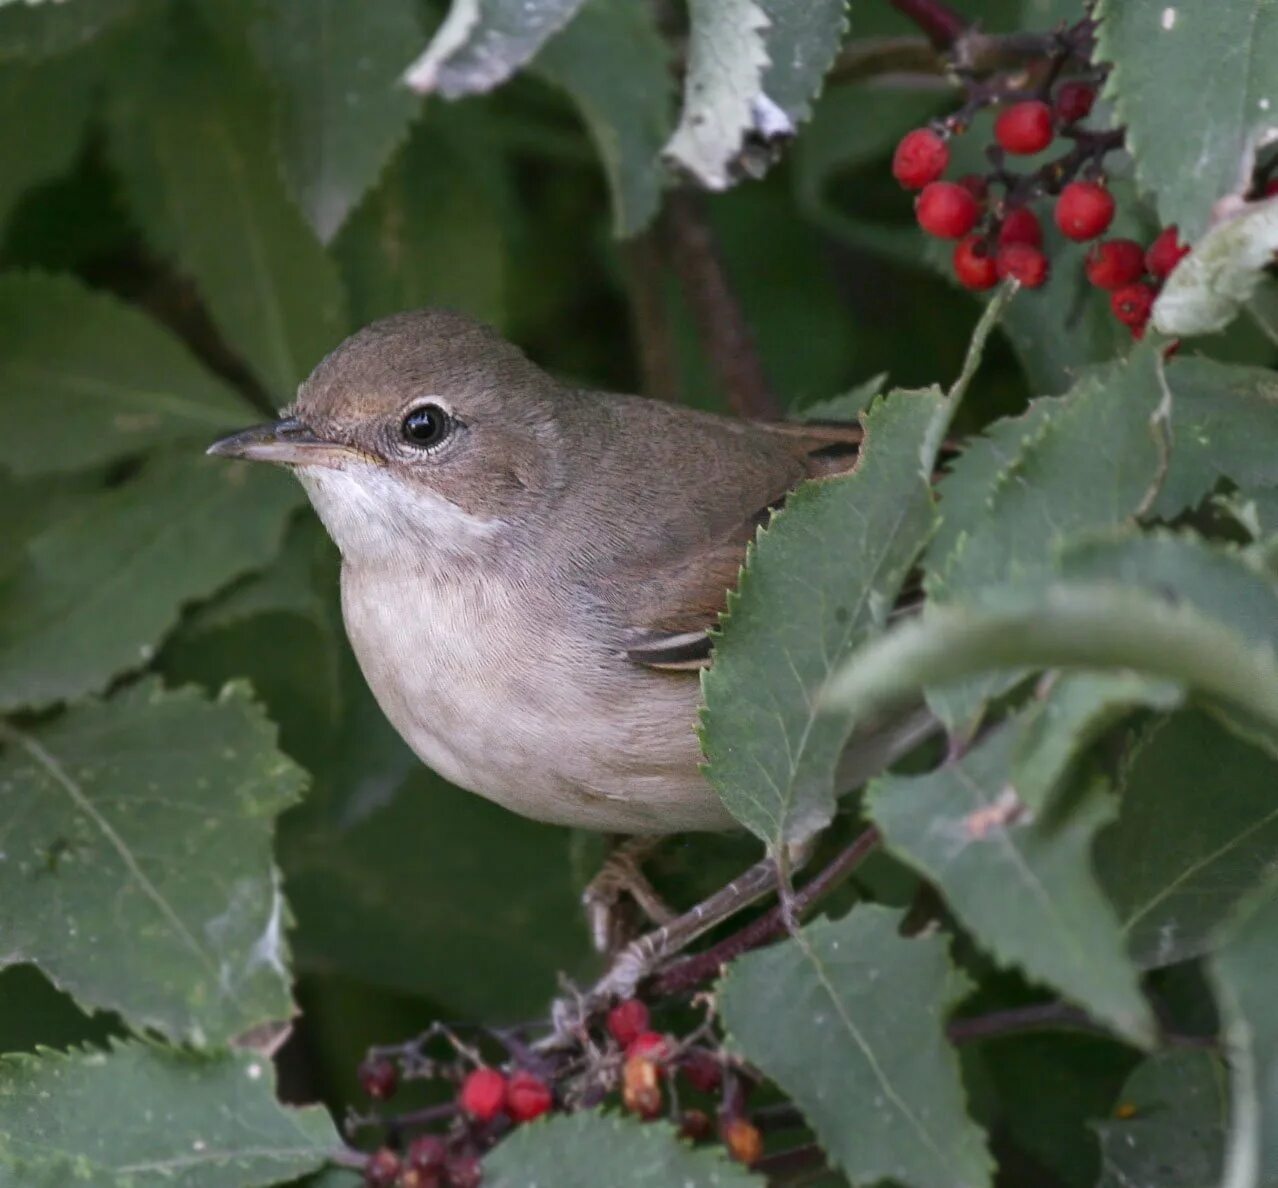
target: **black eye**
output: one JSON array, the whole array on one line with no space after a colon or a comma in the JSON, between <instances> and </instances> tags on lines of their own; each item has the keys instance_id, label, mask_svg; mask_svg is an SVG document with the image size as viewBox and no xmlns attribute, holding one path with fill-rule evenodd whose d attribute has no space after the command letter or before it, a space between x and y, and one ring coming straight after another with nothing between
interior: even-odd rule
<instances>
[{"instance_id":1,"label":"black eye","mask_svg":"<svg viewBox=\"0 0 1278 1188\"><path fill-rule=\"evenodd\" d=\"M451 427L451 421L444 409L434 404L425 404L415 408L406 415L402 423L401 430L404 440L409 444L420 448L436 445L446 437Z\"/></svg>"}]
</instances>

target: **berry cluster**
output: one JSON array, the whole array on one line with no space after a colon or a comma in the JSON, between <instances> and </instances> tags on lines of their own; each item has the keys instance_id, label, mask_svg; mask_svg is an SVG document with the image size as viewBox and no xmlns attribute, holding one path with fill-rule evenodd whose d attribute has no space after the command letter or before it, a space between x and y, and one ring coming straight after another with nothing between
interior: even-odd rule
<instances>
[{"instance_id":1,"label":"berry cluster","mask_svg":"<svg viewBox=\"0 0 1278 1188\"><path fill-rule=\"evenodd\" d=\"M513 1128L554 1111L593 1107L617 1093L621 1107L644 1121L667 1116L691 1142L720 1139L733 1159L752 1165L764 1155L762 1134L743 1109L752 1078L718 1048L708 1023L682 1039L653 1030L648 1006L632 997L597 1017L580 1049L569 1054L540 1051L507 1034L491 1033L505 1045L512 1059L501 1067L485 1062L479 1053L441 1026L402 1046L374 1050L359 1068L359 1081L370 1100L385 1103L399 1091L401 1079L445 1079L455 1086L452 1103L396 1118L354 1117L347 1125L351 1130L374 1124L385 1129L388 1140L363 1163L364 1183L371 1188L478 1188L482 1179L481 1155ZM680 1100L690 1093L717 1099L717 1125L709 1112ZM452 1052L442 1059L428 1055L427 1044L446 1039ZM408 1130L441 1121L444 1131L419 1133L405 1144Z\"/></svg>"}]
</instances>

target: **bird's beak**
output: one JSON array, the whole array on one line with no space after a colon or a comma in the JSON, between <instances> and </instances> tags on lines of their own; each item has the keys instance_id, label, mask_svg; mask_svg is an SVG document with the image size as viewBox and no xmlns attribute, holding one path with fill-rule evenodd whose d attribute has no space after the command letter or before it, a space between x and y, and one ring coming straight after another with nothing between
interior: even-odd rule
<instances>
[{"instance_id":1,"label":"bird's beak","mask_svg":"<svg viewBox=\"0 0 1278 1188\"><path fill-rule=\"evenodd\" d=\"M275 422L246 429L216 441L205 451L209 455L294 466L335 466L350 458L351 451L340 444L321 439L296 418L285 418Z\"/></svg>"}]
</instances>

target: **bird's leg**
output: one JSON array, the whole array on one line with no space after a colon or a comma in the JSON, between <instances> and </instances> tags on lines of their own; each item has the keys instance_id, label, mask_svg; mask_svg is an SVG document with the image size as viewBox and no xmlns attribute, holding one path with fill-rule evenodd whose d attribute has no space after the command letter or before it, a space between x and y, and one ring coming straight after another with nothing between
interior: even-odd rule
<instances>
[{"instance_id":1,"label":"bird's leg","mask_svg":"<svg viewBox=\"0 0 1278 1188\"><path fill-rule=\"evenodd\" d=\"M613 848L600 870L583 891L582 898L593 944L598 953L619 953L636 933L624 910L622 899L626 896L651 924L664 925L675 919L675 914L655 890L642 871L642 864L662 842L662 836L635 836L623 840Z\"/></svg>"}]
</instances>

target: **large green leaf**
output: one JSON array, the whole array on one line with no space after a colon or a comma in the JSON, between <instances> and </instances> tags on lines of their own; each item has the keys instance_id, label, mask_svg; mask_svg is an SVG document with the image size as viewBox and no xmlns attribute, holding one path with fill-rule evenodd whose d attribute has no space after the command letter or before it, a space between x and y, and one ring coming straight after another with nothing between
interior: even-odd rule
<instances>
[{"instance_id":1,"label":"large green leaf","mask_svg":"<svg viewBox=\"0 0 1278 1188\"><path fill-rule=\"evenodd\" d=\"M250 464L229 464L195 454L166 456L148 464L137 477L67 505L62 515L26 542L26 561L0 583L0 710L41 705L103 689L114 676L145 666L186 603L209 595L242 574L265 566L278 551L289 515L300 503L300 493L287 477Z\"/></svg>"},{"instance_id":2,"label":"large green leaf","mask_svg":"<svg viewBox=\"0 0 1278 1188\"><path fill-rule=\"evenodd\" d=\"M644 1124L634 1120L601 1113L579 1113L547 1119L521 1128L497 1146L484 1160L483 1188L532 1188L552 1184L557 1188L597 1188L603 1175L610 1188L745 1188L764 1184L762 1179L712 1149L693 1150L667 1123Z\"/></svg>"},{"instance_id":3,"label":"large green leaf","mask_svg":"<svg viewBox=\"0 0 1278 1188\"><path fill-rule=\"evenodd\" d=\"M241 688L230 687L212 703L193 691L166 693L150 679L104 701L88 701L41 727L4 727L0 785L5 791L0 833L7 860L0 865L0 927L5 938L4 963L31 961L84 1005L117 1010L133 1027L200 1044L216 1043L292 1013L284 927L289 920L270 853L275 816L298 797L304 774L275 748L274 728Z\"/></svg>"},{"instance_id":4,"label":"large green leaf","mask_svg":"<svg viewBox=\"0 0 1278 1188\"><path fill-rule=\"evenodd\" d=\"M341 1142L323 1107L285 1108L274 1099L274 1071L269 1060L250 1052L204 1057L135 1041L103 1050L83 1049L67 1054L0 1057L0 1188L39 1188L82 1183L98 1188L248 1188L276 1184L321 1166Z\"/></svg>"},{"instance_id":5,"label":"large green leaf","mask_svg":"<svg viewBox=\"0 0 1278 1188\"><path fill-rule=\"evenodd\" d=\"M1261 883L1278 862L1278 761L1238 738L1213 719L1200 713L1181 713L1164 722L1146 736L1125 769L1120 817L1099 839L1096 851L1097 871L1122 921L1131 956L1144 967L1167 965L1202 955L1210 947L1213 933L1243 897Z\"/></svg>"},{"instance_id":6,"label":"large green leaf","mask_svg":"<svg viewBox=\"0 0 1278 1188\"><path fill-rule=\"evenodd\" d=\"M320 358L336 345L346 329L343 296L335 268L285 189L273 154L269 96L246 47L228 39L191 6L173 4L116 41L111 61L110 139L126 192L147 235L193 277L214 319L233 351L243 356L277 403L285 403Z\"/></svg>"},{"instance_id":7,"label":"large green leaf","mask_svg":"<svg viewBox=\"0 0 1278 1188\"><path fill-rule=\"evenodd\" d=\"M1214 204L1225 195L1242 193L1248 185L1256 146L1278 131L1278 12L1268 0L1218 0L1208 5L1147 0L1105 0L1099 10L1098 57L1113 63L1107 90L1127 131L1127 145L1135 160L1138 181L1154 196L1164 224L1178 224L1185 238L1196 241L1206 227ZM1193 103L1168 102L1172 95L1193 96Z\"/></svg>"},{"instance_id":8,"label":"large green leaf","mask_svg":"<svg viewBox=\"0 0 1278 1188\"><path fill-rule=\"evenodd\" d=\"M718 1003L731 1044L794 1099L833 1162L857 1185L888 1179L915 1188L961 1188L990 1184L991 1164L980 1128L967 1116L957 1058L945 1039L944 1017L968 986L951 965L941 934L912 939L900 936L901 913L865 904L840 921L817 921L783 944L738 958L719 985Z\"/></svg>"},{"instance_id":9,"label":"large green leaf","mask_svg":"<svg viewBox=\"0 0 1278 1188\"><path fill-rule=\"evenodd\" d=\"M0 8L0 61L8 59L37 59L64 54L95 39L106 29L131 13L136 8L136 0L98 0L64 3L35 0L35 2L11 2Z\"/></svg>"},{"instance_id":10,"label":"large green leaf","mask_svg":"<svg viewBox=\"0 0 1278 1188\"><path fill-rule=\"evenodd\" d=\"M11 273L0 277L0 462L19 475L80 468L139 454L148 448L184 438L204 442L253 418L253 409L230 388L211 374L164 327L112 296L87 289L69 276Z\"/></svg>"},{"instance_id":11,"label":"large green leaf","mask_svg":"<svg viewBox=\"0 0 1278 1188\"><path fill-rule=\"evenodd\" d=\"M1224 1069L1215 1054L1199 1051L1168 1051L1151 1056L1130 1075L1114 1105L1119 1116L1093 1124L1101 1142L1103 1171L1097 1188L1216 1188L1222 1164L1227 1098Z\"/></svg>"},{"instance_id":12,"label":"large green leaf","mask_svg":"<svg viewBox=\"0 0 1278 1188\"><path fill-rule=\"evenodd\" d=\"M489 91L507 79L534 56L548 38L564 27L582 6L584 0L453 0L447 16L424 53L412 64L405 77L409 85L422 92L436 92L450 98Z\"/></svg>"},{"instance_id":13,"label":"large green leaf","mask_svg":"<svg viewBox=\"0 0 1278 1188\"><path fill-rule=\"evenodd\" d=\"M464 107L448 112L449 119L428 119L417 124L379 183L348 220L332 245L349 291L353 317L359 323L424 305L446 305L497 324L504 320L508 237L498 200L483 182L482 161L474 151L473 140L480 130L461 119ZM461 133L450 131L460 124Z\"/></svg>"},{"instance_id":14,"label":"large green leaf","mask_svg":"<svg viewBox=\"0 0 1278 1188\"><path fill-rule=\"evenodd\" d=\"M373 17L365 0L309 0L301 5L289 0L270 0L258 6L253 39L264 66L275 83L278 97L277 136L285 179L316 234L327 243L362 196L371 187L406 134L421 101L399 80L421 33L413 0L382 0Z\"/></svg>"},{"instance_id":15,"label":"large green leaf","mask_svg":"<svg viewBox=\"0 0 1278 1188\"><path fill-rule=\"evenodd\" d=\"M571 24L545 46L533 63L533 71L567 92L579 108L602 159L610 185L614 232L621 237L635 234L649 222L658 209L666 173L658 157L672 126L672 83L666 47L649 8L626 0L588 0Z\"/></svg>"},{"instance_id":16,"label":"large green leaf","mask_svg":"<svg viewBox=\"0 0 1278 1188\"><path fill-rule=\"evenodd\" d=\"M1278 1013L1273 992L1278 976L1278 882L1271 876L1240 908L1219 939L1224 943L1209 963L1223 1019L1231 1072L1232 1113L1223 1188L1257 1188L1273 1184L1278 1177Z\"/></svg>"},{"instance_id":17,"label":"large green leaf","mask_svg":"<svg viewBox=\"0 0 1278 1188\"><path fill-rule=\"evenodd\" d=\"M900 392L876 403L865 418L868 441L862 461L854 473L808 484L794 493L753 545L737 592L731 597L713 665L704 678L703 742L712 781L732 815L770 845L802 840L826 825L834 812L836 768L848 734L839 720L820 717L811 695L857 645L883 626L901 585L934 523L934 513L921 459L926 435L945 403L939 391Z\"/></svg>"},{"instance_id":18,"label":"large green leaf","mask_svg":"<svg viewBox=\"0 0 1278 1188\"><path fill-rule=\"evenodd\" d=\"M1091 851L1096 832L1113 817L1118 806L1097 787L1061 821L1031 812L1019 799L1010 782L1020 723L1013 720L985 739L963 758L920 777L887 776L872 783L867 799L868 812L883 832L889 849L937 884L951 909L1002 964L1019 966L1031 979L1046 983L1137 1043L1150 1044L1156 1032L1153 1017L1139 990L1136 969L1126 956L1118 919L1104 897L1093 873Z\"/></svg>"}]
</instances>

